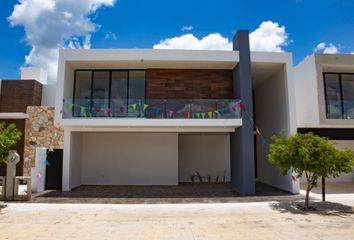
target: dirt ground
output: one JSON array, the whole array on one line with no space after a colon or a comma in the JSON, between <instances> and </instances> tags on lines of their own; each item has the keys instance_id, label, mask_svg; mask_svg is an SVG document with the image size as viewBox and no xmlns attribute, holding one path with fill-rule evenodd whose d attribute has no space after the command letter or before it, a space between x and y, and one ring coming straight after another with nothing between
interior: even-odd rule
<instances>
[{"instance_id":1,"label":"dirt ground","mask_svg":"<svg viewBox=\"0 0 354 240\"><path fill-rule=\"evenodd\" d=\"M24 239L28 240L55 239L150 239L181 239L186 240L191 239L195 240L212 239L270 239L274 240L281 239L352 239L354 235L354 218L352 206L330 203L316 203L317 211L306 214L297 209L293 202L259 202L257 203L222 203L200 204L138 204L134 205L120 204L70 204L14 203L9 204L0 210L0 239Z\"/></svg>"}]
</instances>

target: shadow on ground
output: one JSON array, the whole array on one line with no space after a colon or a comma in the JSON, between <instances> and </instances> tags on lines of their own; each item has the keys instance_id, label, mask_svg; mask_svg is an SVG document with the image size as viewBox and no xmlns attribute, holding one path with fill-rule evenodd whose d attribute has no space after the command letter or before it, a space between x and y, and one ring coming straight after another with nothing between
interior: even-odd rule
<instances>
[{"instance_id":1,"label":"shadow on ground","mask_svg":"<svg viewBox=\"0 0 354 240\"><path fill-rule=\"evenodd\" d=\"M2 210L3 209L7 207L7 205L5 204L0 203L0 214Z\"/></svg>"},{"instance_id":2,"label":"shadow on ground","mask_svg":"<svg viewBox=\"0 0 354 240\"><path fill-rule=\"evenodd\" d=\"M282 213L286 213L306 215L312 214L323 215L327 215L343 217L348 216L354 214L354 209L350 206L332 202L311 202L310 204L311 210L302 210L304 203L303 201L283 201L271 204L271 205L273 209L278 211Z\"/></svg>"}]
</instances>

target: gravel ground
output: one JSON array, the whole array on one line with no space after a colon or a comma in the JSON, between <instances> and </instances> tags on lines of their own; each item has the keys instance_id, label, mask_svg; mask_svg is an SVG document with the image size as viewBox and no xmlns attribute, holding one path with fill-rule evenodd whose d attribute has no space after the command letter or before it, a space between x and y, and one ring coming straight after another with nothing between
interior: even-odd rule
<instances>
[{"instance_id":1,"label":"gravel ground","mask_svg":"<svg viewBox=\"0 0 354 240\"><path fill-rule=\"evenodd\" d=\"M297 209L294 202L280 202L189 204L142 204L134 205L122 204L118 205L108 204L69 204L11 203L0 210L0 239L24 239L28 240L55 239L154 239L191 239L195 240L210 239L270 239L274 240L281 239L353 239L354 233L354 222L353 207L336 203L315 203L314 206L320 210L305 213Z\"/></svg>"}]
</instances>

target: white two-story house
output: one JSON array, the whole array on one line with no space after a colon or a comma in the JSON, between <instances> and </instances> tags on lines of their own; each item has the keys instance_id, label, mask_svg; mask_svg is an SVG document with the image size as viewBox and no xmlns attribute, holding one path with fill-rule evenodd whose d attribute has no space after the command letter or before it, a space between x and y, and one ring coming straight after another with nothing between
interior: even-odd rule
<instances>
[{"instance_id":1,"label":"white two-story house","mask_svg":"<svg viewBox=\"0 0 354 240\"><path fill-rule=\"evenodd\" d=\"M182 182L191 182L191 176L197 172L204 176L209 176L212 181L230 181L236 190L242 194L254 194L257 181L294 193L298 192L298 182L293 180L290 173L284 177L280 175L278 169L268 163L267 158L269 138L283 129L289 134L296 132L295 97L292 76L292 58L290 53L277 53L249 52L248 31L239 31L234 40L234 51L151 50L131 49L74 50L68 49L60 50L57 88L55 120L64 130L63 190L67 191L81 185L176 185Z\"/></svg>"},{"instance_id":2,"label":"white two-story house","mask_svg":"<svg viewBox=\"0 0 354 240\"><path fill-rule=\"evenodd\" d=\"M347 148L354 149L354 55L350 54L345 55L341 54L315 54L306 58L294 68L297 126L298 131L303 133L312 132L321 136L327 137L335 142L338 148ZM329 181L354 182L354 173L349 174L342 174L339 178L333 179Z\"/></svg>"}]
</instances>

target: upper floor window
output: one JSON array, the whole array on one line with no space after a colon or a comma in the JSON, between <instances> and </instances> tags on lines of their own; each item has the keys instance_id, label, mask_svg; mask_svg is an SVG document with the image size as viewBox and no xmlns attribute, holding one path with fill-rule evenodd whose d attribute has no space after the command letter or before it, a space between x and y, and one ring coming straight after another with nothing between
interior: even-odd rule
<instances>
[{"instance_id":1,"label":"upper floor window","mask_svg":"<svg viewBox=\"0 0 354 240\"><path fill-rule=\"evenodd\" d=\"M324 73L325 98L326 100L326 117L329 119L354 119L354 73Z\"/></svg>"},{"instance_id":2,"label":"upper floor window","mask_svg":"<svg viewBox=\"0 0 354 240\"><path fill-rule=\"evenodd\" d=\"M73 101L76 105L73 109L73 115L76 117L84 116L107 117L135 117L142 112L128 107L129 106L135 103L145 103L145 71L131 70L75 70L74 92Z\"/></svg>"}]
</instances>

